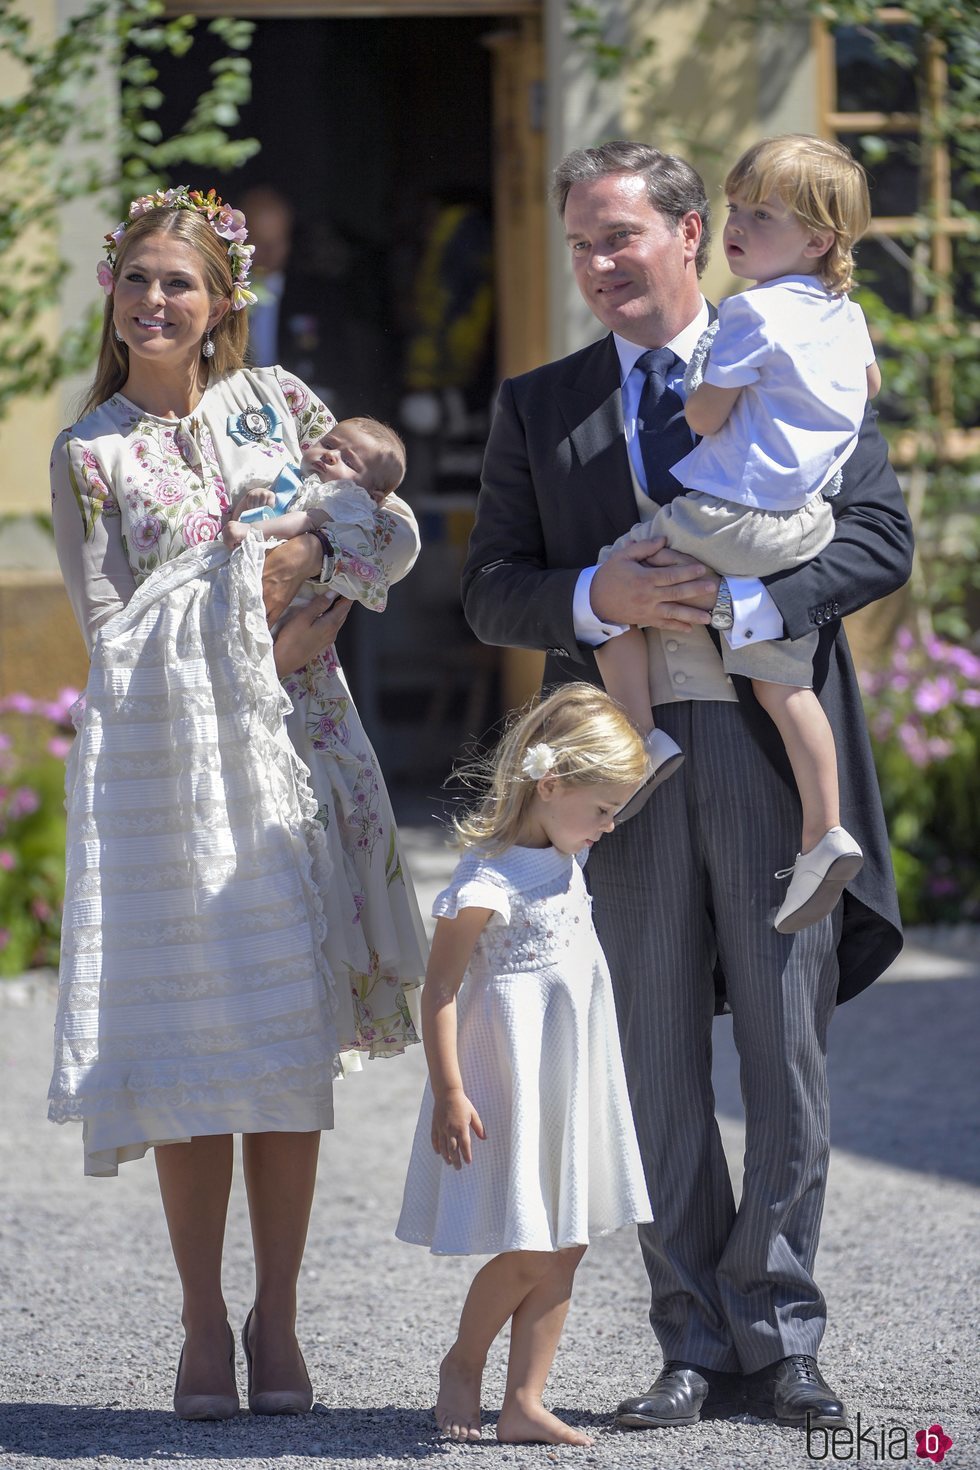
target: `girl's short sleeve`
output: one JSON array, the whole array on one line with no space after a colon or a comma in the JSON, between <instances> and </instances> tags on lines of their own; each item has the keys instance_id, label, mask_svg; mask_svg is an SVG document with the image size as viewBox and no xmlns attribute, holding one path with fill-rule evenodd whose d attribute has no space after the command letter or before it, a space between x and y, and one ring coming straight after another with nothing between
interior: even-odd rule
<instances>
[{"instance_id":1,"label":"girl's short sleeve","mask_svg":"<svg viewBox=\"0 0 980 1470\"><path fill-rule=\"evenodd\" d=\"M703 378L705 383L728 389L741 388L758 380L763 365L773 352L764 321L750 299L751 291L725 300L719 306L718 329L710 345L710 354L704 367Z\"/></svg>"},{"instance_id":2,"label":"girl's short sleeve","mask_svg":"<svg viewBox=\"0 0 980 1470\"><path fill-rule=\"evenodd\" d=\"M434 917L454 918L465 908L491 909L505 924L510 921L511 907L508 886L502 876L475 856L468 853L460 862L449 886L440 892L433 902L432 913Z\"/></svg>"}]
</instances>

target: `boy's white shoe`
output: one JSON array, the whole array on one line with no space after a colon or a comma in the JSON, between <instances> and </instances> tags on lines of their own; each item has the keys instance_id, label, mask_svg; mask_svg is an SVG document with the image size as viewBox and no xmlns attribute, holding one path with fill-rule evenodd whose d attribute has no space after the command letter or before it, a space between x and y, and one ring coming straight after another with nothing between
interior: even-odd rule
<instances>
[{"instance_id":1,"label":"boy's white shoe","mask_svg":"<svg viewBox=\"0 0 980 1470\"><path fill-rule=\"evenodd\" d=\"M644 737L643 743L651 762L652 773L617 814L615 820L617 825L633 816L642 809L656 788L678 769L685 759L681 747L664 731L656 728Z\"/></svg>"},{"instance_id":2,"label":"boy's white shoe","mask_svg":"<svg viewBox=\"0 0 980 1470\"><path fill-rule=\"evenodd\" d=\"M861 869L864 859L859 844L840 826L830 829L808 853L798 855L793 867L777 873L776 878L792 876L787 895L774 920L774 928L781 933L794 933L820 920L832 911L839 900L844 887Z\"/></svg>"}]
</instances>

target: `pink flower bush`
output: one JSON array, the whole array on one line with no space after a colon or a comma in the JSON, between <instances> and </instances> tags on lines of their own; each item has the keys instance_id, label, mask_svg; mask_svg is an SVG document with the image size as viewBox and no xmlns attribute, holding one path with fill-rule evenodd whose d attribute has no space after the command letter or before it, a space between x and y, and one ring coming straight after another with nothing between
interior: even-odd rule
<instances>
[{"instance_id":1,"label":"pink flower bush","mask_svg":"<svg viewBox=\"0 0 980 1470\"><path fill-rule=\"evenodd\" d=\"M922 768L953 753L956 733L962 728L963 710L980 707L980 658L969 650L932 635L919 645L909 629L902 627L896 636L890 668L862 674L861 688L870 709L872 734L881 741L894 735L914 764Z\"/></svg>"},{"instance_id":2,"label":"pink flower bush","mask_svg":"<svg viewBox=\"0 0 980 1470\"><path fill-rule=\"evenodd\" d=\"M977 856L974 816L980 805L980 658L971 650L933 635L918 640L909 628L897 632L888 666L862 675L861 684L890 837L903 916L907 922L958 922L980 918L980 863Z\"/></svg>"},{"instance_id":3,"label":"pink flower bush","mask_svg":"<svg viewBox=\"0 0 980 1470\"><path fill-rule=\"evenodd\" d=\"M58 958L64 883L65 818L64 813L64 759L72 745L67 735L80 693L66 686L53 697L35 698L17 691L0 701L0 840L0 976L17 974L34 966L55 966Z\"/></svg>"}]
</instances>

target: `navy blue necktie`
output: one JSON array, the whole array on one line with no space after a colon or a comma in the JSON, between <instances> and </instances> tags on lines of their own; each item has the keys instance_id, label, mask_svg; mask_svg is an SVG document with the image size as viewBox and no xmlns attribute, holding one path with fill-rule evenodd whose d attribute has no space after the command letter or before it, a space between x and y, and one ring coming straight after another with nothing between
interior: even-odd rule
<instances>
[{"instance_id":1,"label":"navy blue necktie","mask_svg":"<svg viewBox=\"0 0 980 1470\"><path fill-rule=\"evenodd\" d=\"M680 483L670 472L671 467L692 450L694 439L684 416L683 403L678 393L666 384L667 375L681 363L679 358L669 347L646 351L638 359L636 365L645 375L645 383L641 393L638 410L637 434L647 481L647 495L661 505L666 504L683 489Z\"/></svg>"}]
</instances>

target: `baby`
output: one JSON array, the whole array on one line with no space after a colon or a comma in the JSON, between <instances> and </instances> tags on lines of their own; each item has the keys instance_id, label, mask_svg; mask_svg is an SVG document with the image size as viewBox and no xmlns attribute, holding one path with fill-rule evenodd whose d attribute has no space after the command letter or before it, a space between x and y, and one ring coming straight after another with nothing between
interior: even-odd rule
<instances>
[{"instance_id":1,"label":"baby","mask_svg":"<svg viewBox=\"0 0 980 1470\"><path fill-rule=\"evenodd\" d=\"M233 550L248 536L255 533L265 538L288 539L305 534L322 536L326 523L340 520L369 529L376 509L400 485L406 470L405 446L398 433L380 421L367 417L355 417L341 421L302 453L299 470L288 464L270 487L249 488L237 501L221 533L229 550Z\"/></svg>"}]
</instances>

